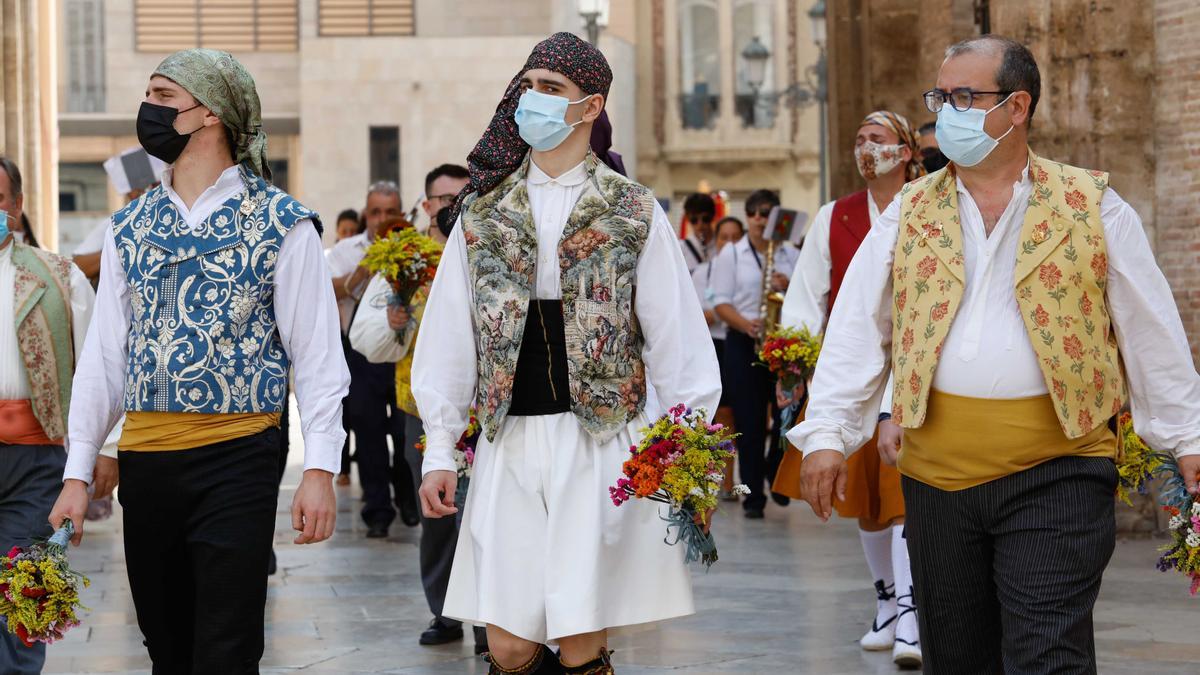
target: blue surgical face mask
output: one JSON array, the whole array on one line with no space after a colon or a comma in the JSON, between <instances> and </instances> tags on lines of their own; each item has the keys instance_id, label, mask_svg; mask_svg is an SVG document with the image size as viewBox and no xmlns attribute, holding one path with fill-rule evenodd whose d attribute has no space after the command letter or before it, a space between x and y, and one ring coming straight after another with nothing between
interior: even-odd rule
<instances>
[{"instance_id":1,"label":"blue surgical face mask","mask_svg":"<svg viewBox=\"0 0 1200 675\"><path fill-rule=\"evenodd\" d=\"M935 134L940 150L951 161L957 165L965 167L972 167L982 162L1015 127L1011 127L1007 132L998 139L991 138L983 128L988 114L1005 104L1012 94L995 106L987 110L972 108L966 111L959 111L947 102L943 106L938 115Z\"/></svg>"},{"instance_id":2,"label":"blue surgical face mask","mask_svg":"<svg viewBox=\"0 0 1200 675\"><path fill-rule=\"evenodd\" d=\"M8 224L9 218L7 212L0 210L0 243L7 239L10 233L10 229Z\"/></svg>"},{"instance_id":3,"label":"blue surgical face mask","mask_svg":"<svg viewBox=\"0 0 1200 675\"><path fill-rule=\"evenodd\" d=\"M552 150L560 145L582 121L569 125L565 120L565 114L568 106L586 101L591 95L586 96L576 101L570 101L564 97L545 94L529 89L521 96L514 118L518 125L521 138L535 150L544 152Z\"/></svg>"}]
</instances>

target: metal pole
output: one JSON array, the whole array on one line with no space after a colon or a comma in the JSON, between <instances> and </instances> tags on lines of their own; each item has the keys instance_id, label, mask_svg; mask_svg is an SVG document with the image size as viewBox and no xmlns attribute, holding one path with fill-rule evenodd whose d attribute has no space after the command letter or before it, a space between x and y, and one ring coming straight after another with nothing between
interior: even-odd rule
<instances>
[{"instance_id":1,"label":"metal pole","mask_svg":"<svg viewBox=\"0 0 1200 675\"><path fill-rule=\"evenodd\" d=\"M819 132L820 154L820 183L819 192L821 205L825 203L829 200L827 189L827 103L823 100L819 102L819 123L820 127Z\"/></svg>"},{"instance_id":2,"label":"metal pole","mask_svg":"<svg viewBox=\"0 0 1200 675\"><path fill-rule=\"evenodd\" d=\"M819 121L820 163L820 198L822 205L829 200L827 185L828 160L827 156L828 150L828 95L827 68L825 52L822 47L819 57L817 66L818 86Z\"/></svg>"}]
</instances>

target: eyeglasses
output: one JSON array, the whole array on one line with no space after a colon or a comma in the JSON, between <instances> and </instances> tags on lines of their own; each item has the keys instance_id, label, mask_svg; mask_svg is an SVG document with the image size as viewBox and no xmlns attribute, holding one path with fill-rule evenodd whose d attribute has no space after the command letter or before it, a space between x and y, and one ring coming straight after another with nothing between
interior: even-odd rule
<instances>
[{"instance_id":1,"label":"eyeglasses","mask_svg":"<svg viewBox=\"0 0 1200 675\"><path fill-rule=\"evenodd\" d=\"M762 218L768 218L770 214L774 207L767 206L759 208L755 211L747 211L747 217L756 216Z\"/></svg>"},{"instance_id":2,"label":"eyeglasses","mask_svg":"<svg viewBox=\"0 0 1200 675\"><path fill-rule=\"evenodd\" d=\"M458 194L444 194L440 195L433 195L426 198L431 202L448 203L452 203L456 198Z\"/></svg>"},{"instance_id":3,"label":"eyeglasses","mask_svg":"<svg viewBox=\"0 0 1200 675\"><path fill-rule=\"evenodd\" d=\"M927 109L933 113L939 113L948 100L954 109L960 112L965 112L973 107L974 97L986 95L1006 96L1014 92L1002 91L974 91L968 88L958 88L948 92L937 89L926 91L923 96Z\"/></svg>"}]
</instances>

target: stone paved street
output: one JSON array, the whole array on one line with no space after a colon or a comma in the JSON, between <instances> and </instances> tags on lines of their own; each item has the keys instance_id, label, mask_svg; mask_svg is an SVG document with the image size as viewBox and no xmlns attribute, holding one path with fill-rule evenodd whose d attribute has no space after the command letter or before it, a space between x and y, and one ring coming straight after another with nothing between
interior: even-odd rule
<instances>
[{"instance_id":1,"label":"stone paved street","mask_svg":"<svg viewBox=\"0 0 1200 675\"><path fill-rule=\"evenodd\" d=\"M871 618L874 599L854 525L846 520L822 526L801 503L784 509L771 505L765 521L746 521L734 510L715 526L723 557L709 574L693 570L698 613L692 617L617 635L612 641L620 673L895 673L889 655L863 653L855 642ZM300 474L300 452L293 451L278 513L276 541L281 573L271 579L263 672L362 673L486 673L486 666L471 653L471 641L437 648L419 647L416 638L429 619L417 569L417 530L394 525L390 540L366 540L357 514L358 488L339 488L340 511L337 532L332 541L308 547L293 546L288 507ZM1195 628L1200 598L1190 598L1181 579L1154 571L1156 542L1142 539L1120 541L1097 608L1096 629L1101 673L1196 673L1200 655ZM50 647L46 673L150 672L129 595L120 537L119 513L111 520L89 526L84 546L73 553L74 564L92 578L83 600L93 611L65 641Z\"/></svg>"}]
</instances>

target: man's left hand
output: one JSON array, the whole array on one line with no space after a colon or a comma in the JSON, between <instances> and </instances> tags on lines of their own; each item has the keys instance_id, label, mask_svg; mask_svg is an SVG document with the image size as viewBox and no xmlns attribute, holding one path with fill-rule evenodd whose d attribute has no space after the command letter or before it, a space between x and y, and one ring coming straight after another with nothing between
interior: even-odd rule
<instances>
[{"instance_id":1,"label":"man's left hand","mask_svg":"<svg viewBox=\"0 0 1200 675\"><path fill-rule=\"evenodd\" d=\"M790 281L787 276L779 272L773 272L771 283L772 290L779 292L784 292L788 289Z\"/></svg>"},{"instance_id":2,"label":"man's left hand","mask_svg":"<svg viewBox=\"0 0 1200 675\"><path fill-rule=\"evenodd\" d=\"M1190 455L1178 458L1177 463L1180 472L1184 480L1188 493L1194 497L1200 495L1200 455Z\"/></svg>"},{"instance_id":3,"label":"man's left hand","mask_svg":"<svg viewBox=\"0 0 1200 675\"><path fill-rule=\"evenodd\" d=\"M394 331L401 331L407 326L410 319L409 313L406 307L395 305L389 305L387 308L387 316L389 327Z\"/></svg>"},{"instance_id":4,"label":"man's left hand","mask_svg":"<svg viewBox=\"0 0 1200 675\"><path fill-rule=\"evenodd\" d=\"M332 483L333 475L329 472L317 469L310 469L305 471L301 482L294 496L292 507L292 526L300 533L293 542L297 544L310 544L326 540L333 534L336 518L336 498Z\"/></svg>"},{"instance_id":5,"label":"man's left hand","mask_svg":"<svg viewBox=\"0 0 1200 675\"><path fill-rule=\"evenodd\" d=\"M98 455L94 469L92 485L93 489L92 500L105 498L112 494L119 481L119 469L117 460L108 456Z\"/></svg>"}]
</instances>

